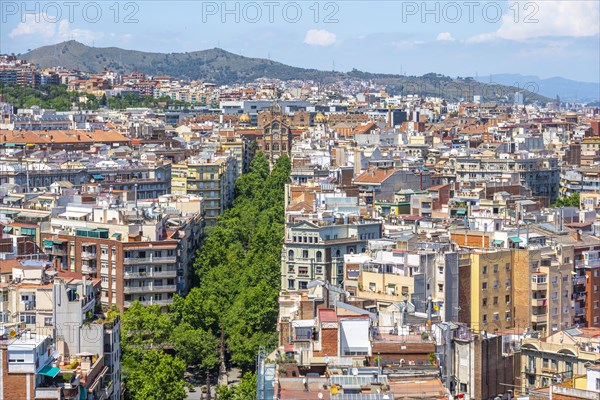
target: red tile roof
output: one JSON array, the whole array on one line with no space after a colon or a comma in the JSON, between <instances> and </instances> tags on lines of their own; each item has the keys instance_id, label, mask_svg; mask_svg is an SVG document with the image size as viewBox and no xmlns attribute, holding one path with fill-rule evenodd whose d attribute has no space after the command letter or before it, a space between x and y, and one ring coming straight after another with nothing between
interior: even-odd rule
<instances>
[{"instance_id":1,"label":"red tile roof","mask_svg":"<svg viewBox=\"0 0 600 400\"><path fill-rule=\"evenodd\" d=\"M372 170L366 171L356 177L354 180L355 183L382 183L393 174L397 170L393 169L376 169Z\"/></svg>"}]
</instances>

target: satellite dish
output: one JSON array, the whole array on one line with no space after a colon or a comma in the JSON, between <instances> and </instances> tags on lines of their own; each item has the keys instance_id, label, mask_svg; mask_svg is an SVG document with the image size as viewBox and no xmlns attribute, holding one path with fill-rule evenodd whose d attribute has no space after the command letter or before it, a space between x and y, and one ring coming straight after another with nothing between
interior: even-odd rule
<instances>
[{"instance_id":1,"label":"satellite dish","mask_svg":"<svg viewBox=\"0 0 600 400\"><path fill-rule=\"evenodd\" d=\"M351 372L353 376L357 376L358 374L358 369L354 367L355 368L352 368Z\"/></svg>"},{"instance_id":2,"label":"satellite dish","mask_svg":"<svg viewBox=\"0 0 600 400\"><path fill-rule=\"evenodd\" d=\"M319 400L320 399L323 399L323 394L319 392L317 396Z\"/></svg>"}]
</instances>

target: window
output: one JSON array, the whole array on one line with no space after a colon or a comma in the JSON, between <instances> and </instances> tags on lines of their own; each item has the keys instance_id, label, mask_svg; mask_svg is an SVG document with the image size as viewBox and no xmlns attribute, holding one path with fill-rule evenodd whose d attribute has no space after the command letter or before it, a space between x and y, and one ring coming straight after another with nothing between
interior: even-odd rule
<instances>
[{"instance_id":1,"label":"window","mask_svg":"<svg viewBox=\"0 0 600 400\"><path fill-rule=\"evenodd\" d=\"M506 263L505 266L506 271L510 271L511 267L511 264L510 263Z\"/></svg>"},{"instance_id":2,"label":"window","mask_svg":"<svg viewBox=\"0 0 600 400\"><path fill-rule=\"evenodd\" d=\"M44 326L52 326L53 324L52 317L44 317Z\"/></svg>"},{"instance_id":3,"label":"window","mask_svg":"<svg viewBox=\"0 0 600 400\"><path fill-rule=\"evenodd\" d=\"M496 305L498 304L498 298L499 297L495 296L493 298L493 304Z\"/></svg>"},{"instance_id":4,"label":"window","mask_svg":"<svg viewBox=\"0 0 600 400\"><path fill-rule=\"evenodd\" d=\"M542 363L542 367L544 368L548 368L549 366L549 359L547 358L543 358Z\"/></svg>"},{"instance_id":5,"label":"window","mask_svg":"<svg viewBox=\"0 0 600 400\"><path fill-rule=\"evenodd\" d=\"M322 262L322 253L321 251L317 251L316 254L316 262Z\"/></svg>"},{"instance_id":6,"label":"window","mask_svg":"<svg viewBox=\"0 0 600 400\"><path fill-rule=\"evenodd\" d=\"M505 298L505 302L506 304L510 304L510 295L506 295Z\"/></svg>"},{"instance_id":7,"label":"window","mask_svg":"<svg viewBox=\"0 0 600 400\"><path fill-rule=\"evenodd\" d=\"M316 266L315 271L315 273L321 275L323 272L323 267L321 266Z\"/></svg>"},{"instance_id":8,"label":"window","mask_svg":"<svg viewBox=\"0 0 600 400\"><path fill-rule=\"evenodd\" d=\"M505 283L506 288L508 289L512 286L511 285L510 279L507 279Z\"/></svg>"},{"instance_id":9,"label":"window","mask_svg":"<svg viewBox=\"0 0 600 400\"><path fill-rule=\"evenodd\" d=\"M497 289L499 285L499 284L498 280L495 280L494 283L494 289Z\"/></svg>"},{"instance_id":10,"label":"window","mask_svg":"<svg viewBox=\"0 0 600 400\"><path fill-rule=\"evenodd\" d=\"M36 315L34 314L21 314L20 317L20 321L23 322L24 322L29 325L30 324L35 324L36 322Z\"/></svg>"},{"instance_id":11,"label":"window","mask_svg":"<svg viewBox=\"0 0 600 400\"><path fill-rule=\"evenodd\" d=\"M593 307L594 309L598 309L599 307L599 301L594 301L594 305Z\"/></svg>"},{"instance_id":12,"label":"window","mask_svg":"<svg viewBox=\"0 0 600 400\"><path fill-rule=\"evenodd\" d=\"M482 272L483 274L487 274L487 266L483 266L482 268Z\"/></svg>"},{"instance_id":13,"label":"window","mask_svg":"<svg viewBox=\"0 0 600 400\"><path fill-rule=\"evenodd\" d=\"M8 295L7 293L3 293L1 294L0 295L0 302L4 302L8 301Z\"/></svg>"},{"instance_id":14,"label":"window","mask_svg":"<svg viewBox=\"0 0 600 400\"><path fill-rule=\"evenodd\" d=\"M482 300L482 304L485 308L487 305L487 298L483 298Z\"/></svg>"},{"instance_id":15,"label":"window","mask_svg":"<svg viewBox=\"0 0 600 400\"><path fill-rule=\"evenodd\" d=\"M499 268L498 264L495 264L493 268L494 268L494 273L498 273L499 269Z\"/></svg>"},{"instance_id":16,"label":"window","mask_svg":"<svg viewBox=\"0 0 600 400\"><path fill-rule=\"evenodd\" d=\"M288 259L290 260L294 260L294 252L293 250L289 250L288 253Z\"/></svg>"},{"instance_id":17,"label":"window","mask_svg":"<svg viewBox=\"0 0 600 400\"><path fill-rule=\"evenodd\" d=\"M487 323L487 314L483 314L483 323Z\"/></svg>"},{"instance_id":18,"label":"window","mask_svg":"<svg viewBox=\"0 0 600 400\"><path fill-rule=\"evenodd\" d=\"M369 291L374 292L376 291L376 284L372 282L370 282L369 285Z\"/></svg>"},{"instance_id":19,"label":"window","mask_svg":"<svg viewBox=\"0 0 600 400\"><path fill-rule=\"evenodd\" d=\"M308 250L303 250L302 252L302 256L304 259L308 258Z\"/></svg>"},{"instance_id":20,"label":"window","mask_svg":"<svg viewBox=\"0 0 600 400\"><path fill-rule=\"evenodd\" d=\"M557 284L558 278L557 276L553 276L552 279L552 284Z\"/></svg>"},{"instance_id":21,"label":"window","mask_svg":"<svg viewBox=\"0 0 600 400\"><path fill-rule=\"evenodd\" d=\"M306 266L300 266L298 269L298 274L302 276L308 276L308 267Z\"/></svg>"},{"instance_id":22,"label":"window","mask_svg":"<svg viewBox=\"0 0 600 400\"><path fill-rule=\"evenodd\" d=\"M443 287L444 285L442 284L438 284L438 292L443 292Z\"/></svg>"},{"instance_id":23,"label":"window","mask_svg":"<svg viewBox=\"0 0 600 400\"><path fill-rule=\"evenodd\" d=\"M288 289L293 289L291 290L295 289L295 280L291 279L289 279L288 282Z\"/></svg>"},{"instance_id":24,"label":"window","mask_svg":"<svg viewBox=\"0 0 600 400\"><path fill-rule=\"evenodd\" d=\"M553 292L551 296L552 300L557 300L558 294L557 296L557 292Z\"/></svg>"},{"instance_id":25,"label":"window","mask_svg":"<svg viewBox=\"0 0 600 400\"><path fill-rule=\"evenodd\" d=\"M510 311L506 311L505 313L505 317L507 321L510 321L511 317L511 313Z\"/></svg>"},{"instance_id":26,"label":"window","mask_svg":"<svg viewBox=\"0 0 600 400\"><path fill-rule=\"evenodd\" d=\"M482 289L485 289L483 290L487 289L487 282L483 282L482 285Z\"/></svg>"},{"instance_id":27,"label":"window","mask_svg":"<svg viewBox=\"0 0 600 400\"><path fill-rule=\"evenodd\" d=\"M299 281L299 289L307 289L307 286L308 282L304 281Z\"/></svg>"}]
</instances>

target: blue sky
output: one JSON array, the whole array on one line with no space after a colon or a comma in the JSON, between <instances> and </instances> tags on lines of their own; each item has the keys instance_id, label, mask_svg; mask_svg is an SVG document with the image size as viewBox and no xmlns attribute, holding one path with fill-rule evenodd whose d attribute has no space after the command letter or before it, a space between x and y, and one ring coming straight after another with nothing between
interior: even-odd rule
<instances>
[{"instance_id":1,"label":"blue sky","mask_svg":"<svg viewBox=\"0 0 600 400\"><path fill-rule=\"evenodd\" d=\"M517 73L545 78L557 76L583 81L600 82L600 1L518 1L335 1L202 1L58 1L26 2L1 0L0 5L0 53L21 53L36 47L71 39L99 47L115 46L130 49L160 52L183 52L217 47L246 56L268 58L295 66L346 71L355 68L365 71L420 75L431 71L452 76L482 76L501 73Z\"/></svg>"}]
</instances>

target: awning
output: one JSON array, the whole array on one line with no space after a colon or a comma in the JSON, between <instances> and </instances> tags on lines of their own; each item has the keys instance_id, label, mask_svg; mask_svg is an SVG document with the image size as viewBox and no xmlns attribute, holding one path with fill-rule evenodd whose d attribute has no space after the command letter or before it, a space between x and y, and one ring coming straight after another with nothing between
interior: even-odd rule
<instances>
[{"instance_id":1,"label":"awning","mask_svg":"<svg viewBox=\"0 0 600 400\"><path fill-rule=\"evenodd\" d=\"M48 365L42 367L38 372L39 375L42 375L47 376L53 378L57 376L61 370L59 369L61 368L52 367Z\"/></svg>"},{"instance_id":2,"label":"awning","mask_svg":"<svg viewBox=\"0 0 600 400\"><path fill-rule=\"evenodd\" d=\"M14 147L17 145L14 143L5 143L5 147Z\"/></svg>"},{"instance_id":3,"label":"awning","mask_svg":"<svg viewBox=\"0 0 600 400\"><path fill-rule=\"evenodd\" d=\"M104 180L104 179L103 175L99 174L92 174L92 178L96 180Z\"/></svg>"},{"instance_id":4,"label":"awning","mask_svg":"<svg viewBox=\"0 0 600 400\"><path fill-rule=\"evenodd\" d=\"M495 238L492 242L493 245L500 246L504 244L504 241L502 240L496 239Z\"/></svg>"},{"instance_id":5,"label":"awning","mask_svg":"<svg viewBox=\"0 0 600 400\"><path fill-rule=\"evenodd\" d=\"M59 215L60 217L67 218L81 218L85 217L90 214L85 212L84 212L80 212L68 211L64 213Z\"/></svg>"},{"instance_id":6,"label":"awning","mask_svg":"<svg viewBox=\"0 0 600 400\"><path fill-rule=\"evenodd\" d=\"M113 233L111 236L111 237L117 239L115 240L120 240L122 236L122 234L118 232L117 233Z\"/></svg>"},{"instance_id":7,"label":"awning","mask_svg":"<svg viewBox=\"0 0 600 400\"><path fill-rule=\"evenodd\" d=\"M522 241L523 240L519 237L509 237L508 240L514 243L521 243Z\"/></svg>"},{"instance_id":8,"label":"awning","mask_svg":"<svg viewBox=\"0 0 600 400\"><path fill-rule=\"evenodd\" d=\"M53 241L51 240L44 240L43 242L43 246L46 248L51 248L53 245Z\"/></svg>"},{"instance_id":9,"label":"awning","mask_svg":"<svg viewBox=\"0 0 600 400\"><path fill-rule=\"evenodd\" d=\"M466 210L461 209L457 209L456 208L455 213L460 215L464 215L466 214Z\"/></svg>"},{"instance_id":10,"label":"awning","mask_svg":"<svg viewBox=\"0 0 600 400\"><path fill-rule=\"evenodd\" d=\"M42 214L26 212L22 212L18 214L19 219L20 218L44 218L48 217L48 214Z\"/></svg>"},{"instance_id":11,"label":"awning","mask_svg":"<svg viewBox=\"0 0 600 400\"><path fill-rule=\"evenodd\" d=\"M11 233L13 231L13 227L11 226L4 226L2 231L5 233Z\"/></svg>"},{"instance_id":12,"label":"awning","mask_svg":"<svg viewBox=\"0 0 600 400\"><path fill-rule=\"evenodd\" d=\"M310 319L312 320L296 320L292 321L292 326L296 328L308 328L316 326L314 320Z\"/></svg>"},{"instance_id":13,"label":"awning","mask_svg":"<svg viewBox=\"0 0 600 400\"><path fill-rule=\"evenodd\" d=\"M5 196L4 199L5 202L15 202L23 199L20 197L9 196Z\"/></svg>"}]
</instances>

